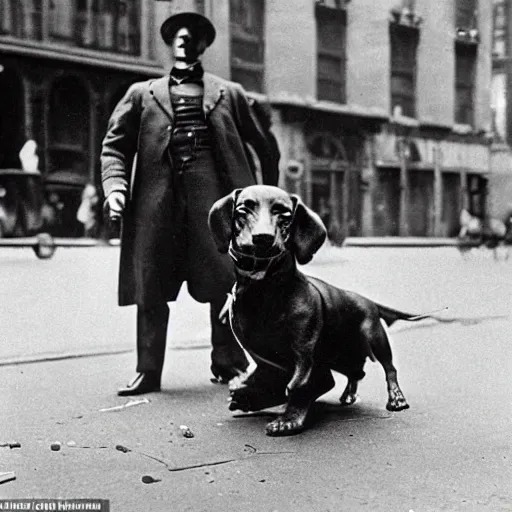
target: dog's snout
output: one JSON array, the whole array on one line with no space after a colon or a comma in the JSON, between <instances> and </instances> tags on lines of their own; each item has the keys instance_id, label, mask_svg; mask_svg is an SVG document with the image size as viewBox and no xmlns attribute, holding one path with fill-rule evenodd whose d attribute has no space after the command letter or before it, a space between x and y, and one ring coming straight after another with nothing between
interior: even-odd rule
<instances>
[{"instance_id":1,"label":"dog's snout","mask_svg":"<svg viewBox=\"0 0 512 512\"><path fill-rule=\"evenodd\" d=\"M260 233L262 234L253 234L252 236L252 240L254 245L259 247L268 248L272 246L274 242L274 236L270 234L264 233Z\"/></svg>"}]
</instances>

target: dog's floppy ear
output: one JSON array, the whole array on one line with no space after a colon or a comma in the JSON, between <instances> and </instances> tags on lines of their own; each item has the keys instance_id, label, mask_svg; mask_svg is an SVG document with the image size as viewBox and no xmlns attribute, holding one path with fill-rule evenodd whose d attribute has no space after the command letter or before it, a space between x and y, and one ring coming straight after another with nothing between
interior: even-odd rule
<instances>
[{"instance_id":1,"label":"dog's floppy ear","mask_svg":"<svg viewBox=\"0 0 512 512\"><path fill-rule=\"evenodd\" d=\"M305 264L309 262L324 242L327 235L327 231L324 224L319 216L313 211L305 205L299 196L293 194L291 196L295 206L292 237L292 241L296 258L299 264Z\"/></svg>"},{"instance_id":2,"label":"dog's floppy ear","mask_svg":"<svg viewBox=\"0 0 512 512\"><path fill-rule=\"evenodd\" d=\"M216 201L211 208L209 213L208 222L209 228L218 249L220 253L227 253L232 234L232 222L235 203L241 189L235 189L232 193Z\"/></svg>"}]
</instances>

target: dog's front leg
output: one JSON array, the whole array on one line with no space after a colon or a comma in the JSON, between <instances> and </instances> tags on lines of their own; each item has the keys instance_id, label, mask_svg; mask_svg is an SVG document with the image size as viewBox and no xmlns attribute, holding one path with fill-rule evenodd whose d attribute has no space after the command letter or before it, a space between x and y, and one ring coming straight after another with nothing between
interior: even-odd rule
<instances>
[{"instance_id":1,"label":"dog's front leg","mask_svg":"<svg viewBox=\"0 0 512 512\"><path fill-rule=\"evenodd\" d=\"M309 354L298 354L296 363L294 373L290 381L287 386L286 390L288 397L295 392L293 391L300 390L306 388L308 383L310 380L313 369L313 357Z\"/></svg>"},{"instance_id":2,"label":"dog's front leg","mask_svg":"<svg viewBox=\"0 0 512 512\"><path fill-rule=\"evenodd\" d=\"M326 369L315 367L313 359L310 355L305 354L296 361L294 374L287 387L288 401L284 413L267 425L266 431L269 436L292 435L301 432L305 427L309 411L311 406L317 398L331 389L334 385L334 380L330 371Z\"/></svg>"},{"instance_id":3,"label":"dog's front leg","mask_svg":"<svg viewBox=\"0 0 512 512\"><path fill-rule=\"evenodd\" d=\"M311 356L302 354L296 362L294 374L287 386L286 391L288 398L287 404L283 413L266 426L266 433L271 436L288 435L292 435L300 432L304 429L308 413L311 405L313 401L310 395L309 384L313 370L313 362Z\"/></svg>"}]
</instances>

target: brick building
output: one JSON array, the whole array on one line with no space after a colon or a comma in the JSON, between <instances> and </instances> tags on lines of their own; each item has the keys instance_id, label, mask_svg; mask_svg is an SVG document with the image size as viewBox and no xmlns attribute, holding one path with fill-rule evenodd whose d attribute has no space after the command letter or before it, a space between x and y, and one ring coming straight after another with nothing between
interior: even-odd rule
<instances>
[{"instance_id":1,"label":"brick building","mask_svg":"<svg viewBox=\"0 0 512 512\"><path fill-rule=\"evenodd\" d=\"M0 108L0 168L16 166L17 150L28 137L39 142L41 167L49 186L61 191L69 214L62 231L73 232L79 189L87 182L99 183L99 151L108 116L115 102L133 81L163 74L169 65L169 53L157 34L160 24L170 13L194 9L209 16L217 27L218 38L205 57L205 67L215 73L242 83L249 92L271 104L274 129L282 151L282 187L300 193L328 224L331 237L339 242L347 235L453 236L458 230L458 213L463 206L480 215L484 213L490 162L491 121L490 98L491 70L492 4L483 0L443 0L416 3L409 0L155 0L0 0L0 93L5 100Z\"/></svg>"}]
</instances>

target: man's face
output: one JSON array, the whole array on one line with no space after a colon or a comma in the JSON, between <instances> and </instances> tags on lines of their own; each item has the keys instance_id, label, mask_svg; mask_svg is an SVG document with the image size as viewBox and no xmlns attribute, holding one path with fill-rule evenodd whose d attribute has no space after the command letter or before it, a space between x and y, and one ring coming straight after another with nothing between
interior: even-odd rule
<instances>
[{"instance_id":1,"label":"man's face","mask_svg":"<svg viewBox=\"0 0 512 512\"><path fill-rule=\"evenodd\" d=\"M188 62L195 62L203 53L206 48L206 43L204 37L199 37L195 32L184 26L177 31L171 46L173 55L176 60Z\"/></svg>"}]
</instances>

